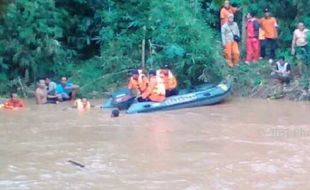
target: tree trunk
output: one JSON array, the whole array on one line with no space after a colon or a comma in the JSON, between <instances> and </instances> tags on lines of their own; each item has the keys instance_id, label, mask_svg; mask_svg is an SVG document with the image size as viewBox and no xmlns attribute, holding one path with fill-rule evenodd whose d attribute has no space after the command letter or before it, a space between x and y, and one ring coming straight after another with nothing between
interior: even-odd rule
<instances>
[{"instance_id":1,"label":"tree trunk","mask_svg":"<svg viewBox=\"0 0 310 190\"><path fill-rule=\"evenodd\" d=\"M246 22L247 6L244 6L242 10L242 23L241 28L242 26L241 36L242 34L241 39L242 40L241 47L241 53L242 57L245 57L246 53Z\"/></svg>"},{"instance_id":2,"label":"tree trunk","mask_svg":"<svg viewBox=\"0 0 310 190\"><path fill-rule=\"evenodd\" d=\"M29 68L26 68L25 71L24 75L24 79L25 83L28 83L29 81L30 76L29 73Z\"/></svg>"},{"instance_id":3,"label":"tree trunk","mask_svg":"<svg viewBox=\"0 0 310 190\"><path fill-rule=\"evenodd\" d=\"M143 39L142 42L142 55L141 59L142 63L142 69L145 70L145 39Z\"/></svg>"}]
</instances>

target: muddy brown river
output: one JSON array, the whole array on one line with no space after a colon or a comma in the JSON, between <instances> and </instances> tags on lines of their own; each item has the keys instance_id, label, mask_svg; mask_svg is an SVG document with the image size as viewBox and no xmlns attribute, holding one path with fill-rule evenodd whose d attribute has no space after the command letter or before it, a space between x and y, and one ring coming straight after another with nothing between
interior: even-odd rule
<instances>
[{"instance_id":1,"label":"muddy brown river","mask_svg":"<svg viewBox=\"0 0 310 190\"><path fill-rule=\"evenodd\" d=\"M88 112L81 113L74 110L64 110L67 104L39 106L28 103L29 107L23 110L15 111L0 111L0 190L125 190L266 190L310 190L310 104L305 102L274 101L251 99L239 99L235 98L220 105L156 113L128 115L122 113L119 118L110 118L110 112L100 110L95 108Z\"/></svg>"}]
</instances>

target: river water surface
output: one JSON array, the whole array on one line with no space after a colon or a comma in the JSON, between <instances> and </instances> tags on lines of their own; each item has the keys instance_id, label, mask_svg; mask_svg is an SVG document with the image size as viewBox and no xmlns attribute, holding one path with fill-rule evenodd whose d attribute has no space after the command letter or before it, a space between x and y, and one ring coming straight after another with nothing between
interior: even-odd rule
<instances>
[{"instance_id":1,"label":"river water surface","mask_svg":"<svg viewBox=\"0 0 310 190\"><path fill-rule=\"evenodd\" d=\"M310 189L310 103L303 103L247 99L233 99L222 104L214 106L146 114L127 115L123 113L119 118L110 118L110 112L94 109L88 112L80 113L74 110L64 110L65 104L57 105L37 106L30 103L27 109L16 111L8 111L0 110L0 190L73 190L97 190L209 190L295 189ZM84 165L84 167L70 163L70 160Z\"/></svg>"}]
</instances>

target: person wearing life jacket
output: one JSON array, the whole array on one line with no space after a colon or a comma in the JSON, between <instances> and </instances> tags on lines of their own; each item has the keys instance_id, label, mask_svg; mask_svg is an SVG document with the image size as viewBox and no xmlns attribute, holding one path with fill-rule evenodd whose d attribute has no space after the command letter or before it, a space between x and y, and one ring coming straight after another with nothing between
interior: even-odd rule
<instances>
[{"instance_id":1,"label":"person wearing life jacket","mask_svg":"<svg viewBox=\"0 0 310 190\"><path fill-rule=\"evenodd\" d=\"M178 94L177 87L177 81L175 77L172 73L168 65L164 65L160 70L157 70L157 76L160 76L163 80L165 86L166 92L166 97L170 97L171 96L176 95Z\"/></svg>"},{"instance_id":2,"label":"person wearing life jacket","mask_svg":"<svg viewBox=\"0 0 310 190\"><path fill-rule=\"evenodd\" d=\"M162 77L156 75L156 71L153 70L149 72L149 83L147 88L137 100L140 102L152 101L153 102L162 102L166 99L165 92L166 94L165 87Z\"/></svg>"},{"instance_id":3,"label":"person wearing life jacket","mask_svg":"<svg viewBox=\"0 0 310 190\"><path fill-rule=\"evenodd\" d=\"M272 72L271 77L281 82L282 83L284 83L288 84L290 82L291 68L290 64L287 62L286 62L284 57L280 57L279 59L280 60L276 62L274 71Z\"/></svg>"},{"instance_id":4,"label":"person wearing life jacket","mask_svg":"<svg viewBox=\"0 0 310 190\"><path fill-rule=\"evenodd\" d=\"M90 109L91 107L91 105L89 101L85 98L81 99L77 99L75 102L74 108L75 107L76 107L78 111L85 111Z\"/></svg>"},{"instance_id":5,"label":"person wearing life jacket","mask_svg":"<svg viewBox=\"0 0 310 190\"><path fill-rule=\"evenodd\" d=\"M132 73L132 75L129 81L128 85L128 89L132 90L136 90L139 95L141 95L147 88L148 82L148 78L144 75L142 70L133 70Z\"/></svg>"},{"instance_id":6,"label":"person wearing life jacket","mask_svg":"<svg viewBox=\"0 0 310 190\"><path fill-rule=\"evenodd\" d=\"M19 99L17 94L16 93L12 93L9 100L4 103L3 108L6 109L16 109L25 107L25 103L20 99Z\"/></svg>"}]
</instances>

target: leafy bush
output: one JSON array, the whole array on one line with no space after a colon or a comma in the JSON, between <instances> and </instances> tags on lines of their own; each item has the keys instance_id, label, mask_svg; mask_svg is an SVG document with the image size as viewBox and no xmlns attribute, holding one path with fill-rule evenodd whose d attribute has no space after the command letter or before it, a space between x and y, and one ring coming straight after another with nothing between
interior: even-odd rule
<instances>
[{"instance_id":1,"label":"leafy bush","mask_svg":"<svg viewBox=\"0 0 310 190\"><path fill-rule=\"evenodd\" d=\"M8 1L0 6L2 13L0 29L0 93L8 91L10 81L19 77L28 85L32 84L39 78L46 75L56 79L63 75L72 76L71 79L80 84L82 93L107 90L124 84L129 69L141 67L141 43L144 38L146 42L146 69L156 69L165 64L171 65L179 80L181 86L187 86L198 83L204 80L213 81L219 80L229 73L222 55L222 48L220 43L219 18L219 11L225 0L165 0L133 0L129 1L119 0L73 0L69 1L57 0L17 0ZM310 13L307 9L307 1L287 0L275 1L271 4L266 0L231 0L232 3L240 7L242 11L237 14L237 20L241 26L242 16L249 10L254 10L261 16L265 7L269 8L279 21L280 33L278 55L284 55L290 60L289 50L293 31L297 22L301 20L310 27ZM252 69L261 69L252 66L248 68L240 67L231 74L243 76L251 74L255 75L254 83L259 83L263 78L252 73ZM248 82L244 78L244 85Z\"/></svg>"},{"instance_id":2,"label":"leafy bush","mask_svg":"<svg viewBox=\"0 0 310 190\"><path fill-rule=\"evenodd\" d=\"M45 74L53 74L60 71L57 67L64 67L67 65L72 64L72 60L76 54L62 45L60 40L63 38L63 27L66 23L63 22L63 18L67 16L65 10L55 8L54 1L38 0L16 0L15 2L9 3L3 16L2 23L0 27L0 52L1 60L0 69L6 73L5 78L12 80L18 76L22 77L26 83L30 83L34 81L39 77Z\"/></svg>"}]
</instances>

